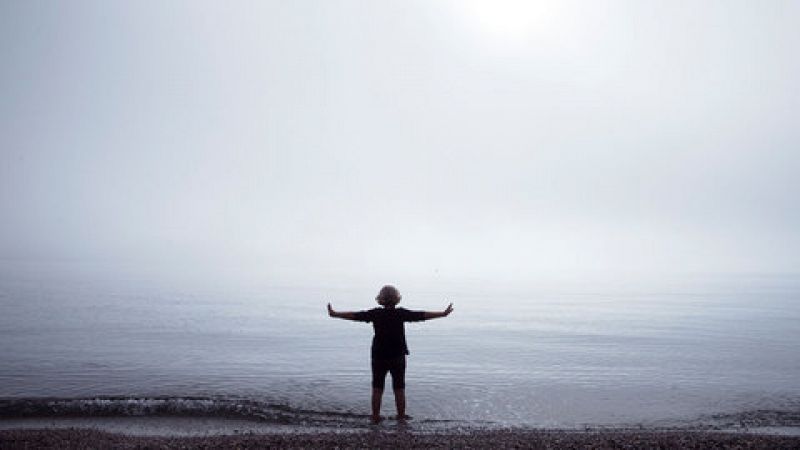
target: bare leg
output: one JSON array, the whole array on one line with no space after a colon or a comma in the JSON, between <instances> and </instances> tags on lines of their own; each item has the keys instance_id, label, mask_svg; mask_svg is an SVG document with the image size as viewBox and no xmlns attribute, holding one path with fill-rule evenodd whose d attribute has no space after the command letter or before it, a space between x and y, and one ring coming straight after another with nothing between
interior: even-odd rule
<instances>
[{"instance_id":1,"label":"bare leg","mask_svg":"<svg viewBox=\"0 0 800 450\"><path fill-rule=\"evenodd\" d=\"M381 421L380 412L383 390L379 388L373 388L372 393L372 423L378 423Z\"/></svg>"},{"instance_id":2,"label":"bare leg","mask_svg":"<svg viewBox=\"0 0 800 450\"><path fill-rule=\"evenodd\" d=\"M406 416L405 412L406 404L405 393L404 389L394 389L394 394L397 412L397 416L398 420L405 420Z\"/></svg>"}]
</instances>

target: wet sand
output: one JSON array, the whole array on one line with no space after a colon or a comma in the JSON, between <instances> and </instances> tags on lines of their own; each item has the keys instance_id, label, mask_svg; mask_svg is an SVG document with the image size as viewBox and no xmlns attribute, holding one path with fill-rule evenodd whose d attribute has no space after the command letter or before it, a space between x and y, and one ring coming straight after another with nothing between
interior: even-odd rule
<instances>
[{"instance_id":1,"label":"wet sand","mask_svg":"<svg viewBox=\"0 0 800 450\"><path fill-rule=\"evenodd\" d=\"M263 448L493 448L574 449L640 449L644 448L719 449L800 449L800 436L778 436L738 433L675 431L568 431L546 430L491 430L460 433L437 433L417 434L408 432L374 431L351 433L324 432L320 433L258 434L197 437L132 436L89 429L41 429L37 430L0 430L0 449L67 449L116 448L127 449L156 448L160 449Z\"/></svg>"}]
</instances>

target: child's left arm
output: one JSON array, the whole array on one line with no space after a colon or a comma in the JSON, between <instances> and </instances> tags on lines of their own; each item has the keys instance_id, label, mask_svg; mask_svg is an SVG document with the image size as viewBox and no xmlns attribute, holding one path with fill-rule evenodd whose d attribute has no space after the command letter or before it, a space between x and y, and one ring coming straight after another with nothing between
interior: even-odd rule
<instances>
[{"instance_id":1,"label":"child's left arm","mask_svg":"<svg viewBox=\"0 0 800 450\"><path fill-rule=\"evenodd\" d=\"M356 312L338 312L333 309L329 302L327 306L329 317L340 318L350 320L356 320Z\"/></svg>"}]
</instances>

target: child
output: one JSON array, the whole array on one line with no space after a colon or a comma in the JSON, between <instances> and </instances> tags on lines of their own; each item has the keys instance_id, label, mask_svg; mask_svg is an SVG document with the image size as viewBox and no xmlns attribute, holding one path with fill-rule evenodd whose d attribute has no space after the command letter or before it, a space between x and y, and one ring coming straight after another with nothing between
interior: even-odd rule
<instances>
[{"instance_id":1,"label":"child","mask_svg":"<svg viewBox=\"0 0 800 450\"><path fill-rule=\"evenodd\" d=\"M398 420L403 421L411 418L405 414L405 379L406 357L409 353L404 334L404 322L420 321L448 316L453 310L452 303L442 312L411 311L403 308L395 308L402 298L398 290L394 286L386 285L380 291L375 300L383 307L365 311L353 312L336 312L328 302L328 316L345 319L373 323L374 333L371 350L372 382L372 422L378 424L383 418L379 415L387 371L391 373Z\"/></svg>"}]
</instances>

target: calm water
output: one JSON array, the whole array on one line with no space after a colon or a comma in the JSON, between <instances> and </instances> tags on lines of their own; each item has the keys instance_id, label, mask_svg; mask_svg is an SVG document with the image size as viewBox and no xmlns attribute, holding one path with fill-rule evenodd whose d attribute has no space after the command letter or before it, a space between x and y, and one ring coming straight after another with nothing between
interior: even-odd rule
<instances>
[{"instance_id":1,"label":"calm water","mask_svg":"<svg viewBox=\"0 0 800 450\"><path fill-rule=\"evenodd\" d=\"M785 411L796 416L800 408L800 284L794 279L772 277L757 279L724 278L658 287L582 289L532 289L526 293L415 292L411 286L399 286L404 294L403 306L412 309L442 309L447 297L457 309L450 318L405 325L410 348L407 379L408 411L419 420L562 427L610 424L671 424L719 415L734 415L758 410ZM101 281L88 276L52 277L29 271L6 271L0 277L0 394L5 400L53 397L68 399L107 398L105 405L138 405L137 415L164 404L186 413L199 409L263 408L283 411L289 419L325 415L353 417L368 413L370 325L327 318L324 305L330 299L341 310L371 308L377 285L358 290L295 288L275 288L227 290L176 289L130 280ZM384 401L384 412L394 413L391 394Z\"/></svg>"}]
</instances>

